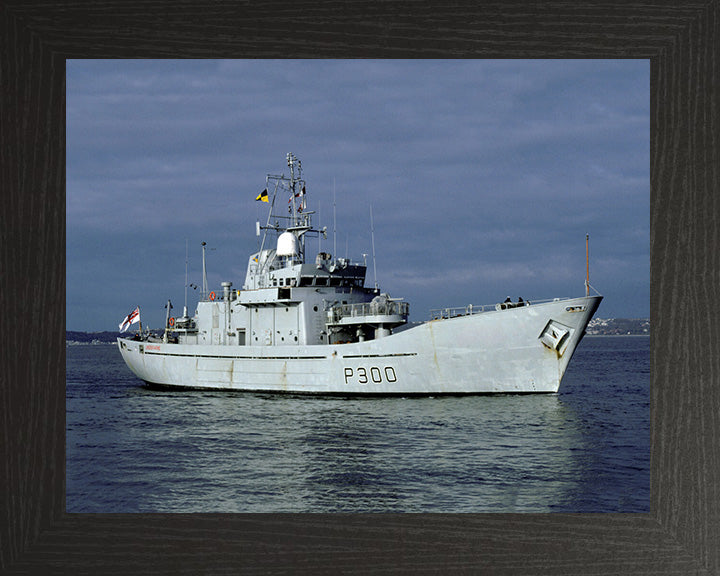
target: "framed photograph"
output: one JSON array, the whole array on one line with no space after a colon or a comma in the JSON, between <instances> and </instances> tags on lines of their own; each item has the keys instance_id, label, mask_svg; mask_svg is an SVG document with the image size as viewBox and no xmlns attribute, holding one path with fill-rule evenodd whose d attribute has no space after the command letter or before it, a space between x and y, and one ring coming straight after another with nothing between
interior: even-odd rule
<instances>
[{"instance_id":1,"label":"framed photograph","mask_svg":"<svg viewBox=\"0 0 720 576\"><path fill-rule=\"evenodd\" d=\"M711 301L715 263L708 248L716 244L714 192L719 180L711 160L717 156L717 73L712 56L718 21L718 3L692 3L666 9L651 5L507 5L434 7L426 3L402 4L365 3L321 8L295 5L278 15L272 7L178 6L169 14L159 4L86 7L62 3L39 7L10 2L0 13L2 60L2 178L7 208L1 212L5 246L2 263L7 319L2 409L3 511L0 566L9 573L106 573L235 572L364 573L381 570L401 573L483 571L512 574L627 573L643 570L663 575L718 571L716 478L717 396L714 392L715 352L713 315L704 304ZM66 501L66 321L67 241L82 241L72 226L70 197L66 195L66 139L70 113L66 77L74 60L87 58L278 59L286 57L336 59L592 59L649 62L650 412L650 491L646 512L629 498L607 513L545 509L519 509L497 513L392 508L378 515L331 509L326 513L298 514L266 510L255 513L161 513L107 514ZM178 275L182 287L186 235L180 235ZM119 322L136 307L134 303L115 319ZM262 166L260 176L275 169Z\"/></svg>"}]
</instances>

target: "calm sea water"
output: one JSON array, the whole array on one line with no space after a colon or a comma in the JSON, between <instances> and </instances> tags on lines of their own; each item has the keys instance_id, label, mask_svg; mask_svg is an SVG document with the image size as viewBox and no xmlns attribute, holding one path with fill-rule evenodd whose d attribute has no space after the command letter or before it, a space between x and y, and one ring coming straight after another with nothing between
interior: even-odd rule
<instances>
[{"instance_id":1,"label":"calm sea water","mask_svg":"<svg viewBox=\"0 0 720 576\"><path fill-rule=\"evenodd\" d=\"M147 388L126 368L115 346L73 346L67 348L67 512L649 512L649 337L586 337L576 352L558 394L415 398L335 398L199 391L156 391Z\"/></svg>"}]
</instances>

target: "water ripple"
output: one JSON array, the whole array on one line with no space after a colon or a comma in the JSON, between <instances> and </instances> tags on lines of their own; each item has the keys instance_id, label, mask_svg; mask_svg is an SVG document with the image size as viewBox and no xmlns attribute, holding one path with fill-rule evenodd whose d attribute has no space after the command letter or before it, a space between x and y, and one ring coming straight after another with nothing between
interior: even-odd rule
<instances>
[{"instance_id":1,"label":"water ripple","mask_svg":"<svg viewBox=\"0 0 720 576\"><path fill-rule=\"evenodd\" d=\"M155 391L144 387L128 373L114 346L69 346L67 357L67 507L70 512L606 512L649 512L649 338L600 337L584 339L557 395L352 399L193 391Z\"/></svg>"}]
</instances>

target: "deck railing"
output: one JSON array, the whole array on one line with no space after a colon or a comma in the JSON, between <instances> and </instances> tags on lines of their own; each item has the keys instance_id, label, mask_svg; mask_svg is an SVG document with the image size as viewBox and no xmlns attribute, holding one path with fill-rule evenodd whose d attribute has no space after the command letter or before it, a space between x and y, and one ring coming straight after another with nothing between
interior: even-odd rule
<instances>
[{"instance_id":1,"label":"deck railing","mask_svg":"<svg viewBox=\"0 0 720 576\"><path fill-rule=\"evenodd\" d=\"M523 306L530 306L549 302L565 300L570 298L553 298L549 299L515 302L507 302L485 305L476 305L470 304L464 307L452 307L430 310L430 320L446 319L461 316L472 315L492 311L511 309Z\"/></svg>"},{"instance_id":2,"label":"deck railing","mask_svg":"<svg viewBox=\"0 0 720 576\"><path fill-rule=\"evenodd\" d=\"M348 304L333 307L329 312L332 318L332 321L336 322L344 317L381 316L400 316L407 317L409 313L409 303L398 301L385 301L383 302L371 302Z\"/></svg>"}]
</instances>

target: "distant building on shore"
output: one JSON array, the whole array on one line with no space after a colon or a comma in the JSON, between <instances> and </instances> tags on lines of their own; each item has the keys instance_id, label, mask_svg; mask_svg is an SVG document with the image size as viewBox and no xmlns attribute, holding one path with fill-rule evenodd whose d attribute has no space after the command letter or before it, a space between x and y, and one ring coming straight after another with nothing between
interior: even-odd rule
<instances>
[{"instance_id":1,"label":"distant building on shore","mask_svg":"<svg viewBox=\"0 0 720 576\"><path fill-rule=\"evenodd\" d=\"M594 318L589 323L586 331L588 335L649 335L650 331L650 320L646 318L633 319L623 318Z\"/></svg>"}]
</instances>

